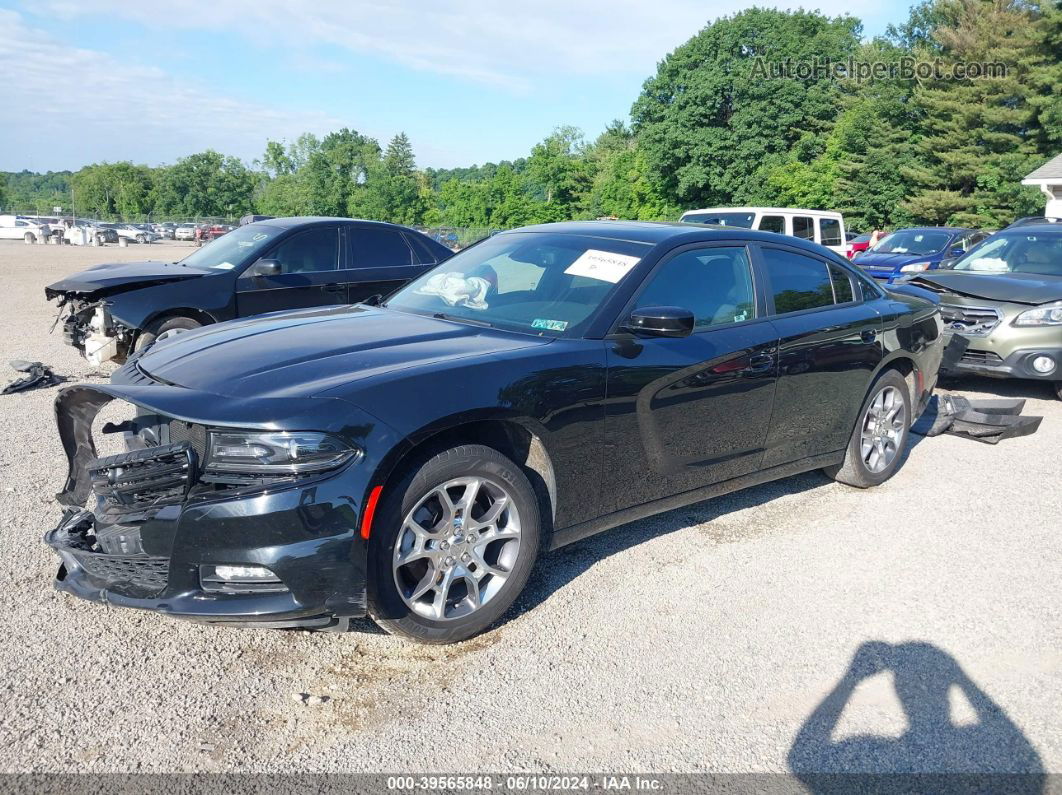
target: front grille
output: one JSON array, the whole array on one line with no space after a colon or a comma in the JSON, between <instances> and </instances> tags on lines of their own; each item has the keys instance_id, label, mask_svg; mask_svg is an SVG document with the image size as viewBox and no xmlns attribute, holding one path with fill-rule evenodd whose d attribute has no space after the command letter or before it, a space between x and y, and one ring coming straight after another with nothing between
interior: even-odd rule
<instances>
[{"instance_id":1,"label":"front grille","mask_svg":"<svg viewBox=\"0 0 1062 795\"><path fill-rule=\"evenodd\" d=\"M185 497L192 482L196 467L196 456L189 442L183 441L176 444L148 448L97 459L88 467L93 490L108 506L123 509L140 509L178 502Z\"/></svg>"},{"instance_id":2,"label":"front grille","mask_svg":"<svg viewBox=\"0 0 1062 795\"><path fill-rule=\"evenodd\" d=\"M993 352L966 349L960 360L960 364L964 364L978 366L1001 366L1004 360L997 354Z\"/></svg>"},{"instance_id":3,"label":"front grille","mask_svg":"<svg viewBox=\"0 0 1062 795\"><path fill-rule=\"evenodd\" d=\"M95 552L72 552L71 553L78 563L89 575L107 582L109 587L119 590L126 586L141 592L139 595L145 597L156 595L165 589L168 581L169 565L168 559L148 556L122 556L108 555Z\"/></svg>"},{"instance_id":4,"label":"front grille","mask_svg":"<svg viewBox=\"0 0 1062 795\"><path fill-rule=\"evenodd\" d=\"M196 454L197 460L201 462L205 460L207 441L207 431L205 426L189 423L179 420L170 420L168 424L169 430L169 440L171 444L187 443Z\"/></svg>"},{"instance_id":5,"label":"front grille","mask_svg":"<svg viewBox=\"0 0 1062 795\"><path fill-rule=\"evenodd\" d=\"M991 307L979 307L945 304L941 304L940 310L946 328L967 336L986 336L999 325L1003 315L996 309Z\"/></svg>"}]
</instances>

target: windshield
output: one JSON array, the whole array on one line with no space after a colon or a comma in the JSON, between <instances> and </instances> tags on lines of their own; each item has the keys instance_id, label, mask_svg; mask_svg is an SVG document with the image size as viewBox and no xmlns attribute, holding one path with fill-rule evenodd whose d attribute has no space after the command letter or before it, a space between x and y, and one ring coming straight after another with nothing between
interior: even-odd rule
<instances>
[{"instance_id":1,"label":"windshield","mask_svg":"<svg viewBox=\"0 0 1062 795\"><path fill-rule=\"evenodd\" d=\"M646 244L570 234L519 232L496 235L458 254L394 294L384 305L393 309L449 318L544 336L578 336L617 285L652 247Z\"/></svg>"},{"instance_id":2,"label":"windshield","mask_svg":"<svg viewBox=\"0 0 1062 795\"><path fill-rule=\"evenodd\" d=\"M993 273L1026 273L1043 275L1062 276L1062 234L1037 234L1030 232L1023 234L1010 234L993 236L953 263L953 269L963 271Z\"/></svg>"},{"instance_id":3,"label":"windshield","mask_svg":"<svg viewBox=\"0 0 1062 795\"><path fill-rule=\"evenodd\" d=\"M682 221L692 223L710 224L751 229L755 219L755 213L741 212L694 212L683 215Z\"/></svg>"},{"instance_id":4,"label":"windshield","mask_svg":"<svg viewBox=\"0 0 1062 795\"><path fill-rule=\"evenodd\" d=\"M209 269L230 270L236 267L253 255L259 252L281 232L278 228L253 224L228 233L212 241L180 261L184 265L191 267Z\"/></svg>"},{"instance_id":5,"label":"windshield","mask_svg":"<svg viewBox=\"0 0 1062 795\"><path fill-rule=\"evenodd\" d=\"M885 253L923 255L934 254L944 249L951 238L951 233L939 231L926 231L902 230L888 235L870 250L875 253Z\"/></svg>"}]
</instances>

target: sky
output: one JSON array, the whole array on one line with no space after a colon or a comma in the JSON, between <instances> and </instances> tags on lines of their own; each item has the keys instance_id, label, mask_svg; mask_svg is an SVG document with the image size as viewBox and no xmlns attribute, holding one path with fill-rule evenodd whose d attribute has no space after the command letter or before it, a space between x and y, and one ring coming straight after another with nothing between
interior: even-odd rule
<instances>
[{"instance_id":1,"label":"sky","mask_svg":"<svg viewBox=\"0 0 1062 795\"><path fill-rule=\"evenodd\" d=\"M0 171L76 169L87 163L124 160L156 166L210 148L250 162L261 155L267 140L291 141L304 131L320 135L345 126L385 142L402 130L410 137L420 167L448 168L521 157L559 125L575 125L592 139L614 118L626 119L643 83L664 56L714 19L751 5L730 0L525 0L521 3L466 0L170 0L163 4L115 0L0 0ZM882 33L888 23L904 21L910 3L903 0L809 0L805 3L760 1L760 6L813 8L831 16L847 12L862 19L866 36Z\"/></svg>"}]
</instances>

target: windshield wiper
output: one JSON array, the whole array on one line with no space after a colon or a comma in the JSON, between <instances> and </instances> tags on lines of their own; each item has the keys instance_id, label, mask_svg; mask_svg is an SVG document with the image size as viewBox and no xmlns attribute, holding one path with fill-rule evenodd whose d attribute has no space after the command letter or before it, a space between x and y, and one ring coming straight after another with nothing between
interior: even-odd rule
<instances>
[{"instance_id":1,"label":"windshield wiper","mask_svg":"<svg viewBox=\"0 0 1062 795\"><path fill-rule=\"evenodd\" d=\"M458 322L464 322L473 325L490 328L495 327L491 323L482 320L469 318L465 316L461 316L453 315L442 312L432 313L432 317L436 319L447 320Z\"/></svg>"}]
</instances>

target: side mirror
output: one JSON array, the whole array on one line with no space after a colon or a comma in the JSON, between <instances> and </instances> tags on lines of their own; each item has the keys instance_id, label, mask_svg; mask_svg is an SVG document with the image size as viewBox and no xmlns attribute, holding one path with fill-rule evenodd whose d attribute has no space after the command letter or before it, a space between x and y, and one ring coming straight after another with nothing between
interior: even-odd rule
<instances>
[{"instance_id":1,"label":"side mirror","mask_svg":"<svg viewBox=\"0 0 1062 795\"><path fill-rule=\"evenodd\" d=\"M250 275L254 277L268 277L280 275L282 271L281 263L277 260L273 259L260 259L252 266Z\"/></svg>"},{"instance_id":2,"label":"side mirror","mask_svg":"<svg viewBox=\"0 0 1062 795\"><path fill-rule=\"evenodd\" d=\"M632 313L626 325L627 330L639 335L665 337L686 337L692 333L694 326L694 315L689 309L673 306L659 306L636 309Z\"/></svg>"},{"instance_id":3,"label":"side mirror","mask_svg":"<svg viewBox=\"0 0 1062 795\"><path fill-rule=\"evenodd\" d=\"M966 251L960 247L956 247L951 250L951 257L957 257L962 256Z\"/></svg>"}]
</instances>

